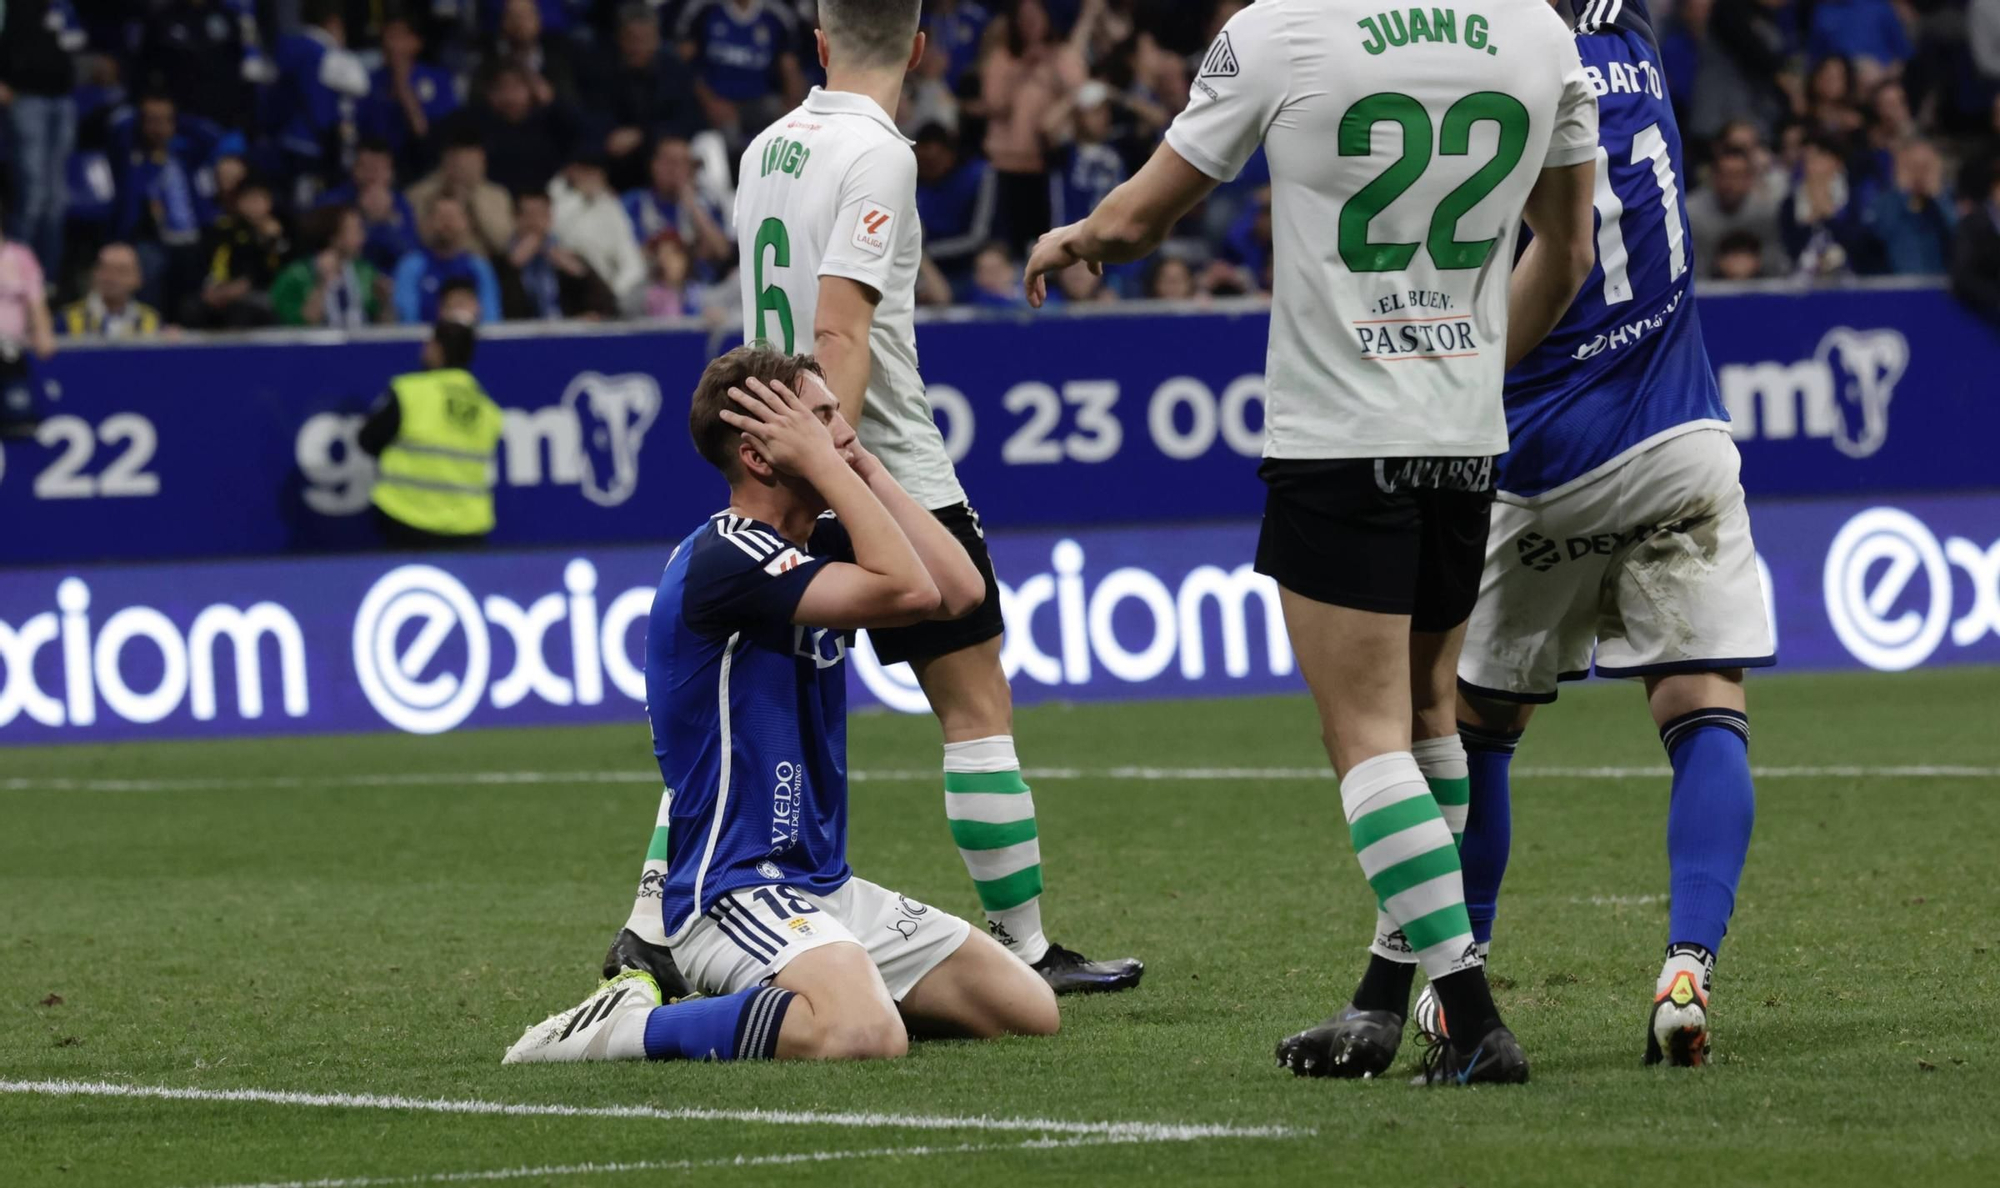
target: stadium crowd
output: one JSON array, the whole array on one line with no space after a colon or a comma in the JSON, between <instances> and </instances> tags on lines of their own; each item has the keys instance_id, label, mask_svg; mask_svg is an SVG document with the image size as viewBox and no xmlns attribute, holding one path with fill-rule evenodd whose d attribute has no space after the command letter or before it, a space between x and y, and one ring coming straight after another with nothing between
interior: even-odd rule
<instances>
[{"instance_id":1,"label":"stadium crowd","mask_svg":"<svg viewBox=\"0 0 2000 1188\"><path fill-rule=\"evenodd\" d=\"M337 327L434 320L446 292L470 292L483 320L737 316L731 173L742 144L819 81L812 0L60 0L9 0L0 32L0 101L7 109L6 245L0 247L0 337L42 353L47 330L78 338L277 325ZM1715 278L1951 273L1962 297L2000 317L2000 0L1654 0L1667 77L1697 176L1683 180L1700 276ZM915 143L926 250L923 303L1021 306L1020 253L1047 226L1079 217L1142 162L1182 104L1214 34L1245 0L928 0L929 47L895 118ZM1078 268L1062 277L1061 298L1074 302L1265 293L1271 279L1268 173L1260 158L1189 220L1157 262L1097 278Z\"/></svg>"}]
</instances>

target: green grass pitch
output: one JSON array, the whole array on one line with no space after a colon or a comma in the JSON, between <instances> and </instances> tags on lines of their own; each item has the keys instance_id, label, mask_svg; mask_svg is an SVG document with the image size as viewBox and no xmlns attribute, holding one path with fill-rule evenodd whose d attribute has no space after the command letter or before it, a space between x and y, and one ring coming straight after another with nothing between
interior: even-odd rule
<instances>
[{"instance_id":1,"label":"green grass pitch","mask_svg":"<svg viewBox=\"0 0 2000 1188\"><path fill-rule=\"evenodd\" d=\"M1574 770L1663 765L1636 689L1583 686L1545 713L1516 758L1516 846L1493 959L1499 1000L1534 1063L1529 1087L1426 1092L1397 1077L1365 1083L1295 1081L1272 1064L1273 1042L1341 1003L1360 967L1373 907L1349 850L1333 782L1301 775L1185 778L1189 768L1321 768L1313 715L1304 698L1032 709L1016 730L1028 765L1080 771L1036 780L1053 936L1092 953L1143 955L1150 969L1138 993L1066 1003L1056 1040L920 1044L905 1061L868 1066L638 1064L502 1068L498 1057L524 1026L582 998L610 933L623 918L657 803L644 727L0 751L0 1186L185 1187L293 1182L334 1184L496 1182L754 1184L1990 1184L2000 1155L2000 954L1998 670L1757 679L1752 686L1753 755L1762 777L1756 839L1717 984L1717 1064L1695 1073L1641 1068L1642 1017L1665 935L1664 777ZM853 765L879 776L855 785L851 858L860 873L966 915L977 908L944 824L931 722L871 715L854 723ZM474 1113L261 1101L53 1095L53 1081L310 1094L398 1095L455 1102L716 1109L724 1118ZM1175 1140L1165 1128L1009 1130L965 1122L977 1117L1283 1128L1283 1136ZM840 1125L821 1115L858 1110L898 1116ZM1914 764L1985 768L1985 774L1894 771ZM814 1117L750 1121L752 1110L810 1112ZM1123 764L1157 769L1147 779L1103 774ZM465 773L545 773L473 783Z\"/></svg>"}]
</instances>

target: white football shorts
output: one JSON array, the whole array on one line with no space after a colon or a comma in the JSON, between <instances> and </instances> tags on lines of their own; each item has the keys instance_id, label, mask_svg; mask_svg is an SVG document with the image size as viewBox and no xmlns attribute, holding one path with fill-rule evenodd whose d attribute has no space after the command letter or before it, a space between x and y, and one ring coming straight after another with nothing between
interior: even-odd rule
<instances>
[{"instance_id":1,"label":"white football shorts","mask_svg":"<svg viewBox=\"0 0 2000 1188\"><path fill-rule=\"evenodd\" d=\"M1666 439L1578 485L1528 499L1500 492L1494 507L1478 601L1472 613L1458 670L1460 682L1469 691L1513 702L1554 702L1559 681L1601 676L1628 677L1772 665L1776 651L1740 476L1740 455L1724 429L1700 429Z\"/></svg>"},{"instance_id":2,"label":"white football shorts","mask_svg":"<svg viewBox=\"0 0 2000 1188\"><path fill-rule=\"evenodd\" d=\"M744 887L723 894L671 950L677 966L700 991L711 996L727 995L770 982L796 956L828 944L849 942L861 945L878 969L892 998L900 1002L919 981L965 943L972 927L964 920L859 878L851 878L838 889L824 896L786 885Z\"/></svg>"}]
</instances>

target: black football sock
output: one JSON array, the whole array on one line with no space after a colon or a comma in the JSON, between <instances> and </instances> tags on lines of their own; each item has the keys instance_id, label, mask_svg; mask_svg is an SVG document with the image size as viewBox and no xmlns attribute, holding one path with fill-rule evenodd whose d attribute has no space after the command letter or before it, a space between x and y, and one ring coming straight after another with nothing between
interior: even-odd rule
<instances>
[{"instance_id":1,"label":"black football sock","mask_svg":"<svg viewBox=\"0 0 2000 1188\"><path fill-rule=\"evenodd\" d=\"M1353 996L1353 1004L1356 1010L1387 1010L1399 1016L1407 1016L1414 975L1417 967L1414 963L1399 963L1371 953L1369 964Z\"/></svg>"},{"instance_id":2,"label":"black football sock","mask_svg":"<svg viewBox=\"0 0 2000 1188\"><path fill-rule=\"evenodd\" d=\"M1482 967L1473 967L1434 979L1431 983L1443 1012L1454 1047L1463 1052L1475 1049L1489 1032L1502 1024Z\"/></svg>"}]
</instances>

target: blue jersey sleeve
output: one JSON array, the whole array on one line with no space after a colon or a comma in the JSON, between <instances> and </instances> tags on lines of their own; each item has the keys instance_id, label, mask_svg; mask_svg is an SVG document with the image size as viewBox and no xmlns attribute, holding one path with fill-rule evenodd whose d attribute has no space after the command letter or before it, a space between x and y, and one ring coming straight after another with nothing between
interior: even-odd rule
<instances>
[{"instance_id":1,"label":"blue jersey sleeve","mask_svg":"<svg viewBox=\"0 0 2000 1188\"><path fill-rule=\"evenodd\" d=\"M808 584L831 558L793 546L766 524L726 515L713 522L709 530L694 540L688 562L683 611L688 628L703 636L722 637L739 631L789 625Z\"/></svg>"},{"instance_id":2,"label":"blue jersey sleeve","mask_svg":"<svg viewBox=\"0 0 2000 1188\"><path fill-rule=\"evenodd\" d=\"M855 555L851 539L844 525L830 512L822 515L817 522L809 543L810 552L816 558L831 561L852 562Z\"/></svg>"}]
</instances>

